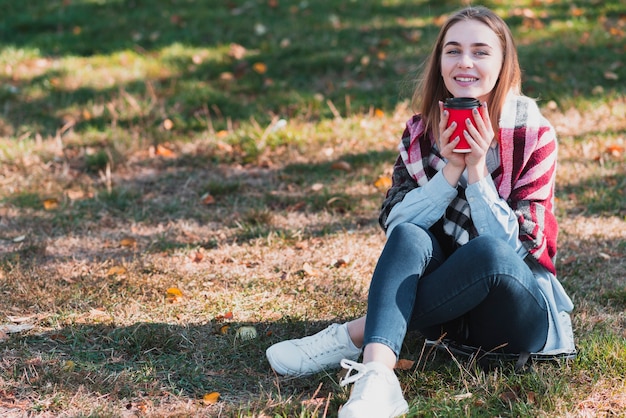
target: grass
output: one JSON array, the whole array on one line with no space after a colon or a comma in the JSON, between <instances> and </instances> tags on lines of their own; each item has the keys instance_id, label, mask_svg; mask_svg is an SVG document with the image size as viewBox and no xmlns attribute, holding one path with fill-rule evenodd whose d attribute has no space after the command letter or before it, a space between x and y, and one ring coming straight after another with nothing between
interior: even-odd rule
<instances>
[{"instance_id":1,"label":"grass","mask_svg":"<svg viewBox=\"0 0 626 418\"><path fill-rule=\"evenodd\" d=\"M406 101L414 72L427 52L443 15L458 7L457 2L403 1L315 2L154 0L13 2L0 0L0 105L0 327L29 325L20 332L0 335L0 415L11 417L234 416L333 416L348 396L334 371L302 379L279 378L270 372L263 350L274 342L315 332L331 322L357 317L365 312L369 279L385 239L376 222L384 188L379 179L390 175L402 126L411 114ZM508 365L484 370L471 362L424 350L420 335L408 337L401 356L416 363L399 374L413 416L620 416L626 408L626 329L624 325L626 232L625 89L626 70L620 58L626 50L626 8L618 1L543 2L494 0L485 2L508 20L518 40L526 93L538 98L545 115L553 122L560 136L557 206L560 225L558 275L577 306L572 315L580 356L559 366L538 363L530 373L515 373ZM237 333L242 326L254 326L258 338L245 340ZM207 406L202 397L219 391L221 401ZM180 289L182 296L172 297L169 288Z\"/></svg>"}]
</instances>

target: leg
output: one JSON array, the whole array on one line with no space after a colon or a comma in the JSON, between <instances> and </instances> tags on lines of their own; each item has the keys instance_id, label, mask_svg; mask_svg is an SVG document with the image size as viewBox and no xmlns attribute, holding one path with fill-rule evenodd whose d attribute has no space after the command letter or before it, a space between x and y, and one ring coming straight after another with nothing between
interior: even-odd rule
<instances>
[{"instance_id":1,"label":"leg","mask_svg":"<svg viewBox=\"0 0 626 418\"><path fill-rule=\"evenodd\" d=\"M420 281L417 291L417 298L410 327L421 331L428 338L437 339L445 332L453 340L488 350L506 344L503 351L513 353L525 351L533 352L541 349L546 342L548 322L546 304L530 269L511 248L499 240L487 236L476 238L456 251L440 268Z\"/></svg>"},{"instance_id":2,"label":"leg","mask_svg":"<svg viewBox=\"0 0 626 418\"><path fill-rule=\"evenodd\" d=\"M416 225L409 223L403 223L394 229L387 242L375 269L369 291L367 316L365 321L364 340L365 349L364 356L364 362L370 361L374 349L378 354L382 353L380 345L388 347L394 355L393 364L399 354L413 310L420 277L431 272L441 265L445 257L436 239L427 231ZM368 349L369 344L374 348ZM385 356L388 360L393 357ZM382 361L378 357L376 361Z\"/></svg>"}]
</instances>

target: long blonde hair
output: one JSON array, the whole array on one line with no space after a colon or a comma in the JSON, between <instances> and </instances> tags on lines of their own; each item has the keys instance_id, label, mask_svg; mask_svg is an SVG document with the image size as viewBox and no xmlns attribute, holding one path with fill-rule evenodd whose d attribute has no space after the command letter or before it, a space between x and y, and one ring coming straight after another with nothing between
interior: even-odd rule
<instances>
[{"instance_id":1,"label":"long blonde hair","mask_svg":"<svg viewBox=\"0 0 626 418\"><path fill-rule=\"evenodd\" d=\"M424 70L413 93L412 100L412 107L413 111L421 114L427 130L438 127L440 116L438 102L452 96L445 86L441 73L441 58L445 36L450 27L459 21L475 20L487 25L499 38L503 52L503 59L499 77L492 91L488 105L489 114L497 137L499 119L507 94L511 92L521 95L521 70L519 64L517 51L513 37L509 27L501 18L488 8L481 6L471 6L461 10L450 16L441 28L435 44L431 53L425 64Z\"/></svg>"}]
</instances>

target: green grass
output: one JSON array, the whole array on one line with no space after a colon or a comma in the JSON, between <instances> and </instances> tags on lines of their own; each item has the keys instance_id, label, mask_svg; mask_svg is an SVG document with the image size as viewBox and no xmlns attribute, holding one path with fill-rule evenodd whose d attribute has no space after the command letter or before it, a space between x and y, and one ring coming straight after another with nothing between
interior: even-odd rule
<instances>
[{"instance_id":1,"label":"green grass","mask_svg":"<svg viewBox=\"0 0 626 418\"><path fill-rule=\"evenodd\" d=\"M144 416L333 416L348 395L335 371L301 379L280 379L270 371L263 352L273 342L313 333L333 321L354 318L365 312L369 280L384 240L376 221L384 192L375 182L391 173L404 123L410 115L407 104L414 75L436 35L442 16L458 7L458 2L382 0L289 2L285 1L89 0L22 2L0 0L0 255L0 327L18 321L34 325L32 330L0 337L0 414L101 417ZM556 206L561 228L557 261L560 279L577 306L572 316L580 356L562 365L536 364L529 373L516 373L508 364L486 370L464 360L422 351L424 341L418 334L407 338L401 357L417 361L412 369L398 372L413 416L618 416L626 406L624 329L626 232L625 94L626 10L621 1L548 2L492 0L485 2L509 21L518 43L526 93L537 98L546 115L558 127L560 151ZM236 335L241 326L254 326L259 337L246 342ZM203 395L216 391L222 395L218 405L203 405ZM166 290L175 286L184 294L180 300L168 300Z\"/></svg>"}]
</instances>

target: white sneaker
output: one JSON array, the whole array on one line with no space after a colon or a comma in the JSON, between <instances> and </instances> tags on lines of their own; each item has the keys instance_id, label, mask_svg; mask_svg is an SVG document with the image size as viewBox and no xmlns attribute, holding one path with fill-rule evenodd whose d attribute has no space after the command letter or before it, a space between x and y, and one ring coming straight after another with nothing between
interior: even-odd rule
<instances>
[{"instance_id":1,"label":"white sneaker","mask_svg":"<svg viewBox=\"0 0 626 418\"><path fill-rule=\"evenodd\" d=\"M341 383L341 387L354 382L349 400L339 411L339 418L367 418L374 417L378 418L391 417L397 417L408 412L408 405L403 396L399 382L393 370L381 363L373 362L362 364L349 360L341 360L341 366L349 370ZM349 374L354 370L358 372L353 375Z\"/></svg>"},{"instance_id":2,"label":"white sneaker","mask_svg":"<svg viewBox=\"0 0 626 418\"><path fill-rule=\"evenodd\" d=\"M329 368L339 368L340 361L345 358L355 361L360 355L362 350L355 346L350 338L346 325L333 324L314 335L298 339L283 341L273 345L266 350L266 356L271 366L275 372L282 375L299 376L313 374Z\"/></svg>"}]
</instances>

